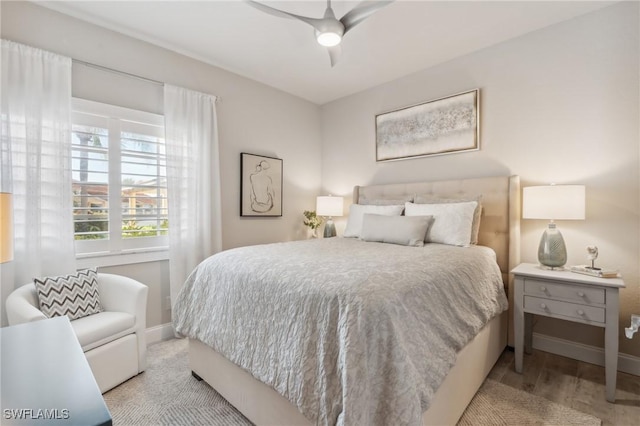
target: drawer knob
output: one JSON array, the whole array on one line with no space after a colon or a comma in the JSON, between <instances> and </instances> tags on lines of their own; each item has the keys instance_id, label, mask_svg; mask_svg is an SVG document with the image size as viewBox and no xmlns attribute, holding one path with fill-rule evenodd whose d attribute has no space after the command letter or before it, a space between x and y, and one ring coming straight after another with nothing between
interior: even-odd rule
<instances>
[{"instance_id":1,"label":"drawer knob","mask_svg":"<svg viewBox=\"0 0 640 426\"><path fill-rule=\"evenodd\" d=\"M541 286L540 289L540 291L545 293L547 292L547 288L545 286Z\"/></svg>"},{"instance_id":2,"label":"drawer knob","mask_svg":"<svg viewBox=\"0 0 640 426\"><path fill-rule=\"evenodd\" d=\"M541 309L545 310L547 309L547 305L545 303L541 303L540 306Z\"/></svg>"},{"instance_id":3,"label":"drawer knob","mask_svg":"<svg viewBox=\"0 0 640 426\"><path fill-rule=\"evenodd\" d=\"M584 311L580 309L580 310L577 311L578 315L583 316L584 316Z\"/></svg>"},{"instance_id":4,"label":"drawer knob","mask_svg":"<svg viewBox=\"0 0 640 426\"><path fill-rule=\"evenodd\" d=\"M583 298L584 296L585 298L585 293L581 291L580 291L576 294L578 294L578 296Z\"/></svg>"}]
</instances>

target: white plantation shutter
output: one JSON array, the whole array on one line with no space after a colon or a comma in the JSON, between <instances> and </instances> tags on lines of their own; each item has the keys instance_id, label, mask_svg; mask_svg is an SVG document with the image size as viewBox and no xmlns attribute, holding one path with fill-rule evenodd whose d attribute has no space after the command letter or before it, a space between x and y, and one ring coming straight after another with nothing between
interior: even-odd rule
<instances>
[{"instance_id":1,"label":"white plantation shutter","mask_svg":"<svg viewBox=\"0 0 640 426\"><path fill-rule=\"evenodd\" d=\"M75 230L74 234L76 239L108 239L109 227L109 170L108 119L87 115L74 111L74 118L72 144L72 174L73 208ZM81 124L77 122L92 122L93 126ZM85 120L78 120L81 116Z\"/></svg>"},{"instance_id":2,"label":"white plantation shutter","mask_svg":"<svg viewBox=\"0 0 640 426\"><path fill-rule=\"evenodd\" d=\"M155 229L157 235L167 235L168 223L168 213L165 146L163 138L150 135L151 132L140 133L130 132L122 132L121 137L121 166L122 186L121 190L124 207L123 206L122 219L123 223L146 223L150 228ZM123 238L140 238L139 234L148 235L149 230L139 231L130 227L123 227L122 234Z\"/></svg>"},{"instance_id":3,"label":"white plantation shutter","mask_svg":"<svg viewBox=\"0 0 640 426\"><path fill-rule=\"evenodd\" d=\"M165 143L164 138L164 118L158 115L80 99L73 99L73 161L72 159L75 238L77 252L87 254L107 253L111 254L132 252L168 247L168 210Z\"/></svg>"}]
</instances>

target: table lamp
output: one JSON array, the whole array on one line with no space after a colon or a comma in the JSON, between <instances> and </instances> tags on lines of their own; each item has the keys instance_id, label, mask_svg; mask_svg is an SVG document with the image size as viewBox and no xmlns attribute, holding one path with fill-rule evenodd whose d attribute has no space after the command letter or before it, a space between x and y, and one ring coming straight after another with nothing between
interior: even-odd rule
<instances>
[{"instance_id":1,"label":"table lamp","mask_svg":"<svg viewBox=\"0 0 640 426\"><path fill-rule=\"evenodd\" d=\"M13 260L13 243L12 220L12 194L4 192L0 192L0 263L4 263Z\"/></svg>"},{"instance_id":2,"label":"table lamp","mask_svg":"<svg viewBox=\"0 0 640 426\"><path fill-rule=\"evenodd\" d=\"M541 266L546 269L562 269L567 261L567 253L564 240L554 221L555 220L585 220L585 186L581 185L551 185L545 186L533 186L523 188L523 219L547 219L551 221L543 234L538 249L538 260Z\"/></svg>"},{"instance_id":3,"label":"table lamp","mask_svg":"<svg viewBox=\"0 0 640 426\"><path fill-rule=\"evenodd\" d=\"M323 216L328 217L325 225L323 238L336 237L336 231L334 223L332 219L333 216L343 216L343 197L325 196L318 196L316 204L316 214L319 216Z\"/></svg>"}]
</instances>

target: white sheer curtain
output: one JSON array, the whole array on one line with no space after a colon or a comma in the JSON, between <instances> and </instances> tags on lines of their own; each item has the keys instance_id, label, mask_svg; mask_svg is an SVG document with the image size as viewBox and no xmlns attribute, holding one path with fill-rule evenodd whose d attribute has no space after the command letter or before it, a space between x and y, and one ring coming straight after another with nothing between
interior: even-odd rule
<instances>
[{"instance_id":1,"label":"white sheer curtain","mask_svg":"<svg viewBox=\"0 0 640 426\"><path fill-rule=\"evenodd\" d=\"M13 194L14 245L13 284L17 286L31 281L34 277L74 272L76 266L74 246L71 164L71 59L6 40L2 40L2 102L1 107L2 187Z\"/></svg>"},{"instance_id":2,"label":"white sheer curtain","mask_svg":"<svg viewBox=\"0 0 640 426\"><path fill-rule=\"evenodd\" d=\"M165 84L164 93L165 136L167 158L170 258L170 280L171 300L175 301L178 293L189 274L202 260L221 250L221 221L219 156L215 99L213 96Z\"/></svg>"}]
</instances>

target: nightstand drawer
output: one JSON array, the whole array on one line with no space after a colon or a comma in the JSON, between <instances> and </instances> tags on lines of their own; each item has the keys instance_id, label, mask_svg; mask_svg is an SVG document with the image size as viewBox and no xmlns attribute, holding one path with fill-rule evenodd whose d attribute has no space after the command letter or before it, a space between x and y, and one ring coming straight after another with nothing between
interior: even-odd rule
<instances>
[{"instance_id":1,"label":"nightstand drawer","mask_svg":"<svg viewBox=\"0 0 640 426\"><path fill-rule=\"evenodd\" d=\"M549 316L559 316L567 318L571 318L578 321L588 323L605 323L605 309L597 307L590 306L529 296L524 296L524 310L531 313Z\"/></svg>"},{"instance_id":2,"label":"nightstand drawer","mask_svg":"<svg viewBox=\"0 0 640 426\"><path fill-rule=\"evenodd\" d=\"M561 299L569 301L574 301L583 304L600 304L604 305L605 301L605 290L602 288L593 288L584 286L572 285L567 285L545 281L526 278L524 285L524 294L529 295L546 298Z\"/></svg>"}]
</instances>

